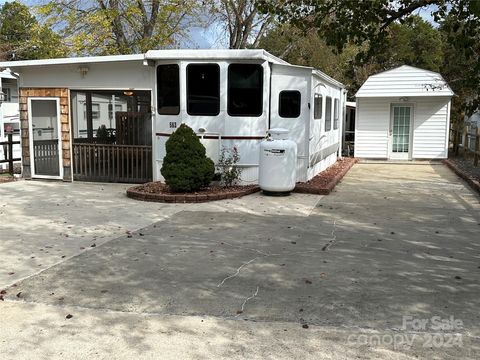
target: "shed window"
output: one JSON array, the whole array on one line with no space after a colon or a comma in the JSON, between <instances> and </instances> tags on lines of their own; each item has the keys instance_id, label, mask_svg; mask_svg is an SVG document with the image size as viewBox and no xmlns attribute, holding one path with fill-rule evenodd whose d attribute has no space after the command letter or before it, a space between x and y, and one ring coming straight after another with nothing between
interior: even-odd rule
<instances>
[{"instance_id":1,"label":"shed window","mask_svg":"<svg viewBox=\"0 0 480 360\"><path fill-rule=\"evenodd\" d=\"M179 66L175 64L168 65L159 65L157 68L157 103L158 113L162 115L178 115L180 112L180 91L179 70Z\"/></svg>"},{"instance_id":2,"label":"shed window","mask_svg":"<svg viewBox=\"0 0 480 360\"><path fill-rule=\"evenodd\" d=\"M300 116L301 110L301 92L294 90L296 91L281 91L279 95L279 113L280 117L287 118L296 118Z\"/></svg>"},{"instance_id":3,"label":"shed window","mask_svg":"<svg viewBox=\"0 0 480 360\"><path fill-rule=\"evenodd\" d=\"M318 94L315 94L314 101L314 119L320 119L322 118L323 106L323 99L322 95Z\"/></svg>"},{"instance_id":4,"label":"shed window","mask_svg":"<svg viewBox=\"0 0 480 360\"><path fill-rule=\"evenodd\" d=\"M325 121L325 131L329 131L331 130L332 116L332 98L328 96L326 98Z\"/></svg>"},{"instance_id":5,"label":"shed window","mask_svg":"<svg viewBox=\"0 0 480 360\"><path fill-rule=\"evenodd\" d=\"M194 115L215 116L219 114L220 110L220 69L218 64L189 64L187 67L187 114Z\"/></svg>"},{"instance_id":6,"label":"shed window","mask_svg":"<svg viewBox=\"0 0 480 360\"><path fill-rule=\"evenodd\" d=\"M228 69L228 114L232 116L260 116L263 111L263 66L256 64L231 64Z\"/></svg>"},{"instance_id":7,"label":"shed window","mask_svg":"<svg viewBox=\"0 0 480 360\"><path fill-rule=\"evenodd\" d=\"M334 101L334 129L338 129L339 113L339 99L335 98Z\"/></svg>"}]
</instances>

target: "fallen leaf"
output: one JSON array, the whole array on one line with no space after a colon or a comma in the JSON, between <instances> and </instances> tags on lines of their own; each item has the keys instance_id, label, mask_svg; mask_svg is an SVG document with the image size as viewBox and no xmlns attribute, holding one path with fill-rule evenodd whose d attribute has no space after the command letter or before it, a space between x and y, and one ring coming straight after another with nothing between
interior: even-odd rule
<instances>
[{"instance_id":1,"label":"fallen leaf","mask_svg":"<svg viewBox=\"0 0 480 360\"><path fill-rule=\"evenodd\" d=\"M455 276L455 279L459 280L463 278L459 276Z\"/></svg>"},{"instance_id":2,"label":"fallen leaf","mask_svg":"<svg viewBox=\"0 0 480 360\"><path fill-rule=\"evenodd\" d=\"M22 292L20 292L16 294L16 297L19 298L21 297Z\"/></svg>"},{"instance_id":3,"label":"fallen leaf","mask_svg":"<svg viewBox=\"0 0 480 360\"><path fill-rule=\"evenodd\" d=\"M302 328L307 329L309 328L308 324L304 324L303 323Z\"/></svg>"},{"instance_id":4,"label":"fallen leaf","mask_svg":"<svg viewBox=\"0 0 480 360\"><path fill-rule=\"evenodd\" d=\"M69 314L67 316L66 314L66 319L70 319L74 316L70 314Z\"/></svg>"},{"instance_id":5,"label":"fallen leaf","mask_svg":"<svg viewBox=\"0 0 480 360\"><path fill-rule=\"evenodd\" d=\"M91 248L96 247L96 245L95 243L93 244L89 247L93 247Z\"/></svg>"}]
</instances>

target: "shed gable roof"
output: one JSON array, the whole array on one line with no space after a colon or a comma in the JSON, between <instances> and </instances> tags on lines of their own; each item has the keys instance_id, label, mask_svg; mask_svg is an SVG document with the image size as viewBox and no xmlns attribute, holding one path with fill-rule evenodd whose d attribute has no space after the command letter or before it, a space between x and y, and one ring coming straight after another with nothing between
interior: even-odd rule
<instances>
[{"instance_id":1,"label":"shed gable roof","mask_svg":"<svg viewBox=\"0 0 480 360\"><path fill-rule=\"evenodd\" d=\"M441 75L438 73L406 65L405 65L370 76L357 92L355 97L404 97L427 96L454 96L453 92Z\"/></svg>"}]
</instances>

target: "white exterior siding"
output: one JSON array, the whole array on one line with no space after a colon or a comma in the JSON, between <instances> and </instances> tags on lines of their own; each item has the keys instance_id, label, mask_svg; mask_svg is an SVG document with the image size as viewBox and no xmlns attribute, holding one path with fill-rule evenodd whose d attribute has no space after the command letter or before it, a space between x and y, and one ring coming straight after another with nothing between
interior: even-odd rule
<instances>
[{"instance_id":1,"label":"white exterior siding","mask_svg":"<svg viewBox=\"0 0 480 360\"><path fill-rule=\"evenodd\" d=\"M356 98L373 97L371 98L382 97L407 97L426 96L430 97L435 96L452 96L453 92L440 74L433 72L405 65L397 68L380 73L369 77L356 94Z\"/></svg>"},{"instance_id":2,"label":"white exterior siding","mask_svg":"<svg viewBox=\"0 0 480 360\"><path fill-rule=\"evenodd\" d=\"M386 99L371 98L357 99L356 131L355 129L355 157L366 158L388 158L388 139L390 112L390 100Z\"/></svg>"},{"instance_id":3,"label":"white exterior siding","mask_svg":"<svg viewBox=\"0 0 480 360\"><path fill-rule=\"evenodd\" d=\"M413 129L411 142L412 148L409 158L418 159L440 159L447 158L450 97L418 97L410 98L407 104L413 106ZM392 104L402 104L398 98L363 98L357 100L357 111L355 145L355 157L364 158L375 158L384 159L389 158L390 141L389 136Z\"/></svg>"},{"instance_id":4,"label":"white exterior siding","mask_svg":"<svg viewBox=\"0 0 480 360\"><path fill-rule=\"evenodd\" d=\"M420 98L415 101L416 104L414 122L413 149L412 157L419 159L428 158L426 159L447 158L447 153L448 115L449 99L441 98Z\"/></svg>"}]
</instances>

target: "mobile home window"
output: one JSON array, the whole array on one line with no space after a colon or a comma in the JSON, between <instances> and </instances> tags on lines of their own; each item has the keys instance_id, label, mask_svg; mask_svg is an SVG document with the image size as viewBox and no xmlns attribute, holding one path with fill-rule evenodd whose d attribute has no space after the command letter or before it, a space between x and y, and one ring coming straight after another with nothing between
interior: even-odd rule
<instances>
[{"instance_id":1,"label":"mobile home window","mask_svg":"<svg viewBox=\"0 0 480 360\"><path fill-rule=\"evenodd\" d=\"M334 101L334 129L338 129L339 113L339 99L335 98Z\"/></svg>"},{"instance_id":2,"label":"mobile home window","mask_svg":"<svg viewBox=\"0 0 480 360\"><path fill-rule=\"evenodd\" d=\"M260 116L263 111L263 66L256 64L231 64L228 69L228 102L227 111L230 116Z\"/></svg>"},{"instance_id":3,"label":"mobile home window","mask_svg":"<svg viewBox=\"0 0 480 360\"><path fill-rule=\"evenodd\" d=\"M180 89L179 70L179 66L175 64L171 64L167 65L159 65L157 68L157 103L158 113L162 115L178 115L180 112Z\"/></svg>"},{"instance_id":4,"label":"mobile home window","mask_svg":"<svg viewBox=\"0 0 480 360\"><path fill-rule=\"evenodd\" d=\"M220 110L220 69L218 64L189 64L187 67L187 114L194 115L215 116L219 114Z\"/></svg>"},{"instance_id":5,"label":"mobile home window","mask_svg":"<svg viewBox=\"0 0 480 360\"><path fill-rule=\"evenodd\" d=\"M323 106L323 99L322 95L318 94L315 94L314 101L314 119L320 119L322 118Z\"/></svg>"},{"instance_id":6,"label":"mobile home window","mask_svg":"<svg viewBox=\"0 0 480 360\"><path fill-rule=\"evenodd\" d=\"M300 116L301 110L301 92L294 90L296 91L281 91L279 95L279 113L280 117L287 118L296 118Z\"/></svg>"},{"instance_id":7,"label":"mobile home window","mask_svg":"<svg viewBox=\"0 0 480 360\"><path fill-rule=\"evenodd\" d=\"M332 98L327 96L326 99L325 119L325 131L329 131L331 130L332 114Z\"/></svg>"}]
</instances>

